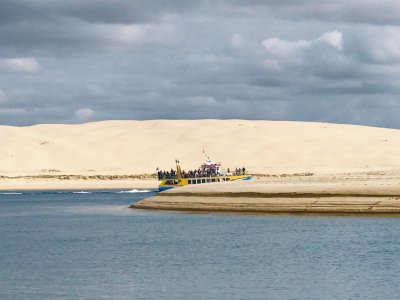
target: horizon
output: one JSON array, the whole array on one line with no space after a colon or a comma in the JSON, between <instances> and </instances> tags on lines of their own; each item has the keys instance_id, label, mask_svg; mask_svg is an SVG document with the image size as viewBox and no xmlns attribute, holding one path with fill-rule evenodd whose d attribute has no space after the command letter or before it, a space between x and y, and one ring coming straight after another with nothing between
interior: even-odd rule
<instances>
[{"instance_id":1,"label":"horizon","mask_svg":"<svg viewBox=\"0 0 400 300\"><path fill-rule=\"evenodd\" d=\"M74 125L82 125L98 123L107 122L141 122L164 121L183 121L181 122L190 121L241 121L258 122L295 123L323 124L332 125L356 126L386 129L399 130L400 128L395 128L379 126L359 124L327 122L311 121L284 120L272 120L250 119L212 119L207 119L145 119L141 120L129 119L114 119L96 120L77 123L41 123L26 125L14 125L0 124L0 127L16 127L20 128L40 126L47 125L63 125L67 126Z\"/></svg>"}]
</instances>

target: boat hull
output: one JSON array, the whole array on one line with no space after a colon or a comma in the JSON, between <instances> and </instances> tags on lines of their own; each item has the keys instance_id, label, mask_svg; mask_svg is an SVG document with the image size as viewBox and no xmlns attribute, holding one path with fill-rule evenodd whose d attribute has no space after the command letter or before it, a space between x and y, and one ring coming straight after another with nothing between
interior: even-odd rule
<instances>
[{"instance_id":1,"label":"boat hull","mask_svg":"<svg viewBox=\"0 0 400 300\"><path fill-rule=\"evenodd\" d=\"M160 192L174 188L176 186L167 186L163 185L165 186L159 186L159 192Z\"/></svg>"},{"instance_id":2,"label":"boat hull","mask_svg":"<svg viewBox=\"0 0 400 300\"><path fill-rule=\"evenodd\" d=\"M229 176L223 176L209 177L187 178L175 178L171 179L171 178L162 180L159 186L159 192L160 192L174 188L183 186L196 184L215 183L232 181L239 180L251 180L253 176L249 175L233 175Z\"/></svg>"}]
</instances>

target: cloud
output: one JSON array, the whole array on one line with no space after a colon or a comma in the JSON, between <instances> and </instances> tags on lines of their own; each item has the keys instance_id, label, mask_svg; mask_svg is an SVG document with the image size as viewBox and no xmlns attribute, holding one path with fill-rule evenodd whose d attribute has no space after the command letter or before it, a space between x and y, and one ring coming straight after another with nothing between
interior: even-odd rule
<instances>
[{"instance_id":1,"label":"cloud","mask_svg":"<svg viewBox=\"0 0 400 300\"><path fill-rule=\"evenodd\" d=\"M194 0L190 1L182 0L167 1L159 0L154 0L150 1L144 0L137 0L133 1L125 0L115 0L111 1L107 0L71 0L67 1L57 0L41 0L34 3L24 0L2 0L0 14L0 23L8 24L13 23L19 23L24 20L31 24L32 21L68 18L90 23L117 24L135 24L151 22L167 14L182 12L196 8L202 1Z\"/></svg>"},{"instance_id":2,"label":"cloud","mask_svg":"<svg viewBox=\"0 0 400 300\"><path fill-rule=\"evenodd\" d=\"M353 34L353 47L354 55L358 56L359 59L378 64L400 64L400 28L391 26L382 26L380 27L365 28Z\"/></svg>"},{"instance_id":3,"label":"cloud","mask_svg":"<svg viewBox=\"0 0 400 300\"><path fill-rule=\"evenodd\" d=\"M7 117L15 118L26 115L26 110L21 108L4 108L0 109L0 116Z\"/></svg>"},{"instance_id":4,"label":"cloud","mask_svg":"<svg viewBox=\"0 0 400 300\"><path fill-rule=\"evenodd\" d=\"M0 88L0 103L7 101L7 96Z\"/></svg>"},{"instance_id":5,"label":"cloud","mask_svg":"<svg viewBox=\"0 0 400 300\"><path fill-rule=\"evenodd\" d=\"M251 0L245 1L235 0L223 1L229 9L226 9L232 14L232 8L235 12L253 16L263 16L268 15L272 17L286 19L292 21L319 21L335 23L363 24L378 25L400 25L400 8L397 0L341 0L333 1L307 0L285 1L273 1Z\"/></svg>"},{"instance_id":6,"label":"cloud","mask_svg":"<svg viewBox=\"0 0 400 300\"><path fill-rule=\"evenodd\" d=\"M35 58L29 57L25 58L18 58L0 59L0 69L1 69L12 72L23 73L36 73L40 71L41 70L41 66L40 65Z\"/></svg>"},{"instance_id":7,"label":"cloud","mask_svg":"<svg viewBox=\"0 0 400 300\"><path fill-rule=\"evenodd\" d=\"M342 33L336 30L332 32L329 32L322 34L317 40L323 41L327 43L332 46L338 50L343 50L343 44Z\"/></svg>"},{"instance_id":8,"label":"cloud","mask_svg":"<svg viewBox=\"0 0 400 300\"><path fill-rule=\"evenodd\" d=\"M89 96L94 97L102 97L106 96L106 92L102 86L98 84L92 84L92 83L87 85L87 91Z\"/></svg>"},{"instance_id":9,"label":"cloud","mask_svg":"<svg viewBox=\"0 0 400 300\"><path fill-rule=\"evenodd\" d=\"M263 41L262 44L267 51L271 54L276 56L285 57L292 56L303 49L310 46L310 42L308 41L303 40L295 41L291 41L283 40L275 37L273 38L269 38Z\"/></svg>"},{"instance_id":10,"label":"cloud","mask_svg":"<svg viewBox=\"0 0 400 300\"><path fill-rule=\"evenodd\" d=\"M240 49L241 48L245 47L248 43L248 42L244 36L238 33L234 33L236 34L233 34L230 40L232 47Z\"/></svg>"},{"instance_id":11,"label":"cloud","mask_svg":"<svg viewBox=\"0 0 400 300\"><path fill-rule=\"evenodd\" d=\"M93 26L94 36L97 36L101 39L112 45L139 45L152 44L150 43L169 45L179 42L180 37L173 24L167 22L163 22L158 24L131 25L119 24L100 24Z\"/></svg>"},{"instance_id":12,"label":"cloud","mask_svg":"<svg viewBox=\"0 0 400 300\"><path fill-rule=\"evenodd\" d=\"M105 119L200 118L236 118L341 122L400 127L400 104L397 100L400 96L400 55L399 44L400 7L397 1L353 0L324 1L310 0L283 1L195 0L149 1L109 0L43 0L37 1L17 0L2 0L0 12L0 81L7 100L2 102L1 124L26 125L40 123L71 123Z\"/></svg>"},{"instance_id":13,"label":"cloud","mask_svg":"<svg viewBox=\"0 0 400 300\"><path fill-rule=\"evenodd\" d=\"M84 109L79 109L75 111L75 117L80 121L87 121L92 118L93 114L94 113L92 109L88 108L82 108Z\"/></svg>"},{"instance_id":14,"label":"cloud","mask_svg":"<svg viewBox=\"0 0 400 300\"><path fill-rule=\"evenodd\" d=\"M228 64L233 62L233 60L231 57L223 55L219 55L219 56L211 54L207 54L205 55L190 55L185 58L185 62L186 61L191 64L204 66L207 65L212 66L216 66L222 64Z\"/></svg>"},{"instance_id":15,"label":"cloud","mask_svg":"<svg viewBox=\"0 0 400 300\"><path fill-rule=\"evenodd\" d=\"M342 33L335 30L335 31L325 33L315 39L309 40L303 40L291 41L285 40L275 37L266 39L262 42L262 46L271 54L276 56L285 58L296 55L300 52L310 47L316 46L321 42L325 43L339 50L343 49Z\"/></svg>"}]
</instances>

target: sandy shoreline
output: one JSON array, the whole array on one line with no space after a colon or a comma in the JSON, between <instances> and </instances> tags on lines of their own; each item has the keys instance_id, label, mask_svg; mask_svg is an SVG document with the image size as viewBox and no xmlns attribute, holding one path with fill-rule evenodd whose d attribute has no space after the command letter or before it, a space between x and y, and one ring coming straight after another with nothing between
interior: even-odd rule
<instances>
[{"instance_id":1,"label":"sandy shoreline","mask_svg":"<svg viewBox=\"0 0 400 300\"><path fill-rule=\"evenodd\" d=\"M24 176L10 177L0 176L0 190L3 191L50 190L91 190L114 189L149 189L154 190L158 188L158 181L150 178L148 179L128 178L131 176L103 176L103 175L91 177L74 175L61 175L44 177L42 176L34 176L30 175L28 176Z\"/></svg>"},{"instance_id":2,"label":"sandy shoreline","mask_svg":"<svg viewBox=\"0 0 400 300\"><path fill-rule=\"evenodd\" d=\"M138 209L203 212L264 213L339 214L381 214L400 215L400 170L360 173L310 174L288 174L255 176L254 180L212 184L204 184L173 189L135 203L130 207ZM95 175L91 176L81 175L48 175L0 176L0 191L46 190L91 190L114 189L146 189L157 190L159 182L150 175Z\"/></svg>"},{"instance_id":3,"label":"sandy shoreline","mask_svg":"<svg viewBox=\"0 0 400 300\"><path fill-rule=\"evenodd\" d=\"M133 204L131 208L144 209L183 211L217 212L262 213L297 213L340 214L400 214L400 175L396 172L389 174L336 174L319 176L282 178L277 179L265 178L252 181L235 182L216 184L206 184L169 190Z\"/></svg>"}]
</instances>

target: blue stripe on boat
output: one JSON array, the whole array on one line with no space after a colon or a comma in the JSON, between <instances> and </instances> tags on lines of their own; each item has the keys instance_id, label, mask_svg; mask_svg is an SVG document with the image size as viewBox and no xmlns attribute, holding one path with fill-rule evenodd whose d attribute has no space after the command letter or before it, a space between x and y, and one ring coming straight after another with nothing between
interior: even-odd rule
<instances>
[{"instance_id":1,"label":"blue stripe on boat","mask_svg":"<svg viewBox=\"0 0 400 300\"><path fill-rule=\"evenodd\" d=\"M174 186L159 186L159 192L167 190L174 188Z\"/></svg>"}]
</instances>

